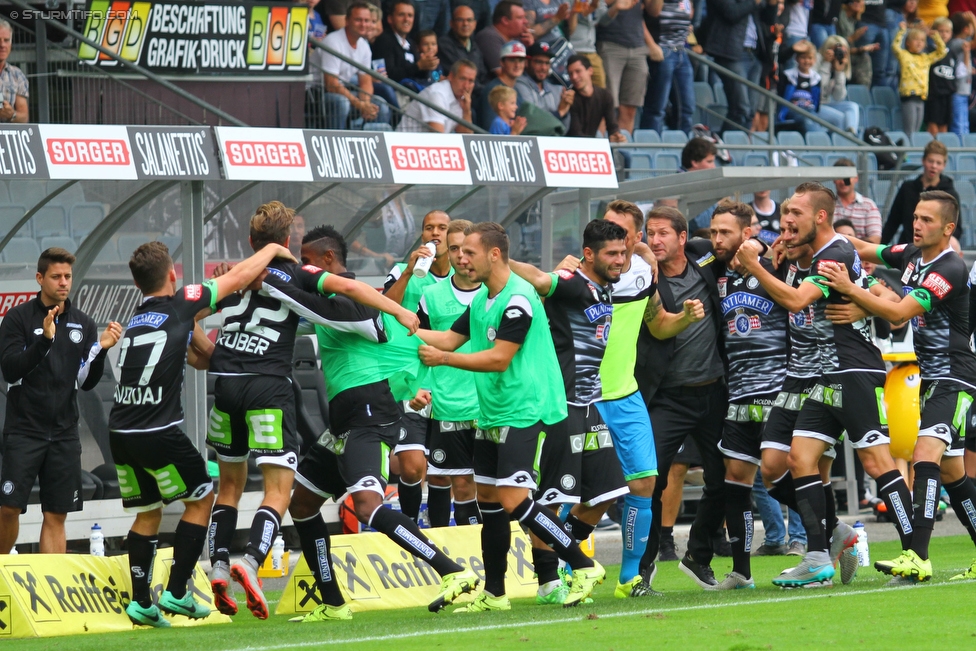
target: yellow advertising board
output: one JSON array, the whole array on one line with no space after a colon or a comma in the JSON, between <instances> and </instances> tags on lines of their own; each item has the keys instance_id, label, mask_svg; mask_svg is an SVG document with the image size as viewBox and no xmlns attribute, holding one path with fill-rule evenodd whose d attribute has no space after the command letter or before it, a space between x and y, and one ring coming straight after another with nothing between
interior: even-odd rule
<instances>
[{"instance_id":1,"label":"yellow advertising board","mask_svg":"<svg viewBox=\"0 0 976 651\"><path fill-rule=\"evenodd\" d=\"M426 563L409 554L381 533L363 533L331 537L333 568L343 596L354 611L390 609L426 606L438 593L440 580L435 571ZM484 582L484 572L481 558L480 525L436 528L423 530L429 539L461 566L473 570ZM508 570L506 574L506 592L511 598L535 596L537 586L531 556L531 543L527 536L514 521L512 525L512 543L508 557ZM275 613L279 615L309 612L321 603L312 575L304 558L300 558L281 597ZM457 602L470 601L474 595L464 595Z\"/></svg>"},{"instance_id":2,"label":"yellow advertising board","mask_svg":"<svg viewBox=\"0 0 976 651\"><path fill-rule=\"evenodd\" d=\"M123 610L131 600L131 585L127 556L99 557L84 555L0 555L0 638L42 637L133 630L133 625ZM168 579L172 556L172 548L158 550L154 564L152 590L154 599L160 596ZM213 608L213 597L207 576L198 565L195 569L188 586L198 602ZM230 618L215 612L203 620L191 620L182 616L167 616L173 626L188 626L231 622Z\"/></svg>"}]
</instances>

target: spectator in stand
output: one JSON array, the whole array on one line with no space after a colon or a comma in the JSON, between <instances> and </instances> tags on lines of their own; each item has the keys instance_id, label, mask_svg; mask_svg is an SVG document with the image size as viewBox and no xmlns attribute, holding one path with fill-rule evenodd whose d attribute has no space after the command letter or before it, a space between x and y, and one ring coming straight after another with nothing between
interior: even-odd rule
<instances>
[{"instance_id":1,"label":"spectator in stand","mask_svg":"<svg viewBox=\"0 0 976 651\"><path fill-rule=\"evenodd\" d=\"M959 202L959 196L955 190L953 180L943 174L948 154L947 147L941 141L933 140L926 145L923 155L923 173L917 178L903 182L899 188L893 202L881 235L881 243L911 243L913 238L913 228L914 210L922 192L932 190L941 190L952 194ZM961 238L962 233L962 223L957 221L954 237ZM897 242L892 241L899 228L903 228Z\"/></svg>"},{"instance_id":2,"label":"spectator in stand","mask_svg":"<svg viewBox=\"0 0 976 651\"><path fill-rule=\"evenodd\" d=\"M592 79L595 86L602 88L606 88L606 76L602 59L596 51L596 28L599 22L609 11L605 0L591 0L587 3L577 2L573 12L567 20L567 30L569 34L569 41L575 53L584 55L590 60L592 67Z\"/></svg>"},{"instance_id":3,"label":"spectator in stand","mask_svg":"<svg viewBox=\"0 0 976 651\"><path fill-rule=\"evenodd\" d=\"M813 0L809 18L809 31L810 39L819 49L828 37L837 34L836 25L841 9L841 2L837 0Z\"/></svg>"},{"instance_id":4,"label":"spectator in stand","mask_svg":"<svg viewBox=\"0 0 976 651\"><path fill-rule=\"evenodd\" d=\"M389 122L390 114L389 105L382 99L375 96L372 77L353 66L319 49L314 53L323 72L324 84L320 86L315 78L310 86L313 96L312 100L321 107L313 110L311 122L316 128L345 129L352 110L357 111L354 115L368 121ZM370 47L364 37L371 29L372 19L368 4L357 0L349 5L345 28L329 34L323 40L323 44L365 67L370 69L372 58Z\"/></svg>"},{"instance_id":5,"label":"spectator in stand","mask_svg":"<svg viewBox=\"0 0 976 651\"><path fill-rule=\"evenodd\" d=\"M849 219L855 232L855 236L863 240L875 243L881 243L882 223L880 212L877 205L872 199L865 197L856 191L858 180L857 175L850 178L834 180L837 198L834 211L834 219ZM856 167L855 163L849 159L841 158L834 163L834 167Z\"/></svg>"},{"instance_id":6,"label":"spectator in stand","mask_svg":"<svg viewBox=\"0 0 976 651\"><path fill-rule=\"evenodd\" d=\"M821 85L822 79L820 75L814 68L816 49L811 41L801 41L795 45L797 67L781 72L779 92L780 96L800 108L815 114L839 129L847 129L845 117L843 113L821 102L822 89ZM785 107L780 107L777 118L780 123L789 120L796 121L804 132L817 131L826 131L825 127L810 119Z\"/></svg>"},{"instance_id":7,"label":"spectator in stand","mask_svg":"<svg viewBox=\"0 0 976 651\"><path fill-rule=\"evenodd\" d=\"M901 66L901 77L899 85L899 93L902 103L903 130L909 135L918 131L922 124L924 115L924 103L929 91L929 69L932 64L942 58L947 51L944 43L938 33L931 29L930 35L936 44L936 51L925 53L926 41L926 34L924 30L915 28L908 29L903 25L892 44L892 49ZM901 46L903 37L905 46Z\"/></svg>"},{"instance_id":8,"label":"spectator in stand","mask_svg":"<svg viewBox=\"0 0 976 651\"><path fill-rule=\"evenodd\" d=\"M471 8L475 14L476 24L475 33L476 33L488 28L491 24L492 14L494 7L497 3L487 0L450 0L452 11L461 6L467 6Z\"/></svg>"},{"instance_id":9,"label":"spectator in stand","mask_svg":"<svg viewBox=\"0 0 976 651\"><path fill-rule=\"evenodd\" d=\"M346 24L346 18L350 1L348 0L323 0L323 5L329 27L329 31L337 31L343 29Z\"/></svg>"},{"instance_id":10,"label":"spectator in stand","mask_svg":"<svg viewBox=\"0 0 976 651\"><path fill-rule=\"evenodd\" d=\"M418 45L410 39L409 35L414 26L415 10L411 0L396 0L387 19L388 28L374 42L372 50L374 59L383 59L385 63L386 73L389 78L400 83L408 79L426 78L429 72L437 69L440 64L438 56L423 55L420 51Z\"/></svg>"},{"instance_id":11,"label":"spectator in stand","mask_svg":"<svg viewBox=\"0 0 976 651\"><path fill-rule=\"evenodd\" d=\"M524 9L521 4L512 0L502 0L495 6L492 16L492 26L476 33L475 40L483 56L485 67L491 75L497 75L501 65L501 51L509 41L520 41L524 47L530 46L534 41L534 36L528 26Z\"/></svg>"},{"instance_id":12,"label":"spectator in stand","mask_svg":"<svg viewBox=\"0 0 976 651\"><path fill-rule=\"evenodd\" d=\"M483 89L477 117L479 126L487 130L490 128L497 116L489 100L489 94L493 88L502 85L515 89L517 80L524 74L526 59L526 47L519 41L509 41L500 52L500 67L495 78L490 81ZM517 98L517 104L521 106L522 98Z\"/></svg>"},{"instance_id":13,"label":"spectator in stand","mask_svg":"<svg viewBox=\"0 0 976 651\"><path fill-rule=\"evenodd\" d=\"M649 63L650 76L644 106L642 124L660 133L665 129L664 117L669 98L674 97L674 112L678 115L677 127L687 134L691 132L695 107L694 72L685 47L690 30L693 10L691 0L647 0L644 6L646 27L657 44L663 50L663 60Z\"/></svg>"},{"instance_id":14,"label":"spectator in stand","mask_svg":"<svg viewBox=\"0 0 976 651\"><path fill-rule=\"evenodd\" d=\"M430 85L420 93L420 97L432 103L449 115L458 116L469 122L473 122L472 115L472 94L477 74L477 67L473 62L463 59L454 63L447 79ZM417 100L409 104L396 130L402 132L415 132L432 131L444 133L473 133L470 129L458 124L451 118L426 106Z\"/></svg>"},{"instance_id":15,"label":"spectator in stand","mask_svg":"<svg viewBox=\"0 0 976 651\"><path fill-rule=\"evenodd\" d=\"M466 5L460 4L453 10L449 33L438 40L438 48L441 64L446 70L451 70L456 62L462 60L474 62L477 67L477 75L476 86L480 86L487 82L488 75L482 54L473 37L476 24L476 17L473 9Z\"/></svg>"},{"instance_id":16,"label":"spectator in stand","mask_svg":"<svg viewBox=\"0 0 976 651\"><path fill-rule=\"evenodd\" d=\"M365 38L370 45L371 51L376 40L383 32L382 10L374 4L367 2L371 16L372 24ZM399 108L399 102L396 95L396 91L388 84L374 79L373 83L375 95L383 99L392 107ZM384 58L374 58L371 63L373 70L384 77L388 77ZM393 120L395 126L395 115L390 115Z\"/></svg>"},{"instance_id":17,"label":"spectator in stand","mask_svg":"<svg viewBox=\"0 0 976 651\"><path fill-rule=\"evenodd\" d=\"M12 48L12 28L9 22L0 19L0 93L2 93L2 108L0 108L0 122L15 123L27 123L29 118L28 102L29 92L29 85L26 75L17 67L7 62Z\"/></svg>"},{"instance_id":18,"label":"spectator in stand","mask_svg":"<svg viewBox=\"0 0 976 651\"><path fill-rule=\"evenodd\" d=\"M415 0L415 27L411 37L419 41L420 31L434 31L437 36L443 36L448 32L451 13L450 0Z\"/></svg>"},{"instance_id":19,"label":"spectator in stand","mask_svg":"<svg viewBox=\"0 0 976 651\"><path fill-rule=\"evenodd\" d=\"M779 205L771 198L769 190L755 192L751 203L757 222L762 230L776 233L780 233L780 218Z\"/></svg>"},{"instance_id":20,"label":"spectator in stand","mask_svg":"<svg viewBox=\"0 0 976 651\"><path fill-rule=\"evenodd\" d=\"M779 53L781 68L788 69L796 66L793 56L795 44L808 39L809 31L809 18L810 10L806 0L785 0L783 11L777 19L776 24L782 26L782 41Z\"/></svg>"},{"instance_id":21,"label":"spectator in stand","mask_svg":"<svg viewBox=\"0 0 976 651\"><path fill-rule=\"evenodd\" d=\"M689 172L712 169L716 169L716 162L717 148L714 142L706 138L696 137L690 139L682 150L680 172ZM689 230L693 232L698 229L709 228L717 202L701 212L689 221Z\"/></svg>"},{"instance_id":22,"label":"spectator in stand","mask_svg":"<svg viewBox=\"0 0 976 651\"><path fill-rule=\"evenodd\" d=\"M885 4L885 0L864 0L865 8L861 16L861 25L867 28L861 36L854 44L860 48L871 44L878 44L877 48L870 51L872 63L872 85L893 85L889 75L893 74L888 68L891 51L891 39L888 29Z\"/></svg>"},{"instance_id":23,"label":"spectator in stand","mask_svg":"<svg viewBox=\"0 0 976 651\"><path fill-rule=\"evenodd\" d=\"M918 0L918 14L921 21L927 25L933 25L936 20L940 18L948 18L949 14L948 3L946 0Z\"/></svg>"},{"instance_id":24,"label":"spectator in stand","mask_svg":"<svg viewBox=\"0 0 976 651\"><path fill-rule=\"evenodd\" d=\"M870 87L872 82L873 68L871 53L881 47L879 43L857 44L866 33L868 29L867 25L859 25L860 19L865 10L865 0L847 0L841 7L837 23L837 35L844 37L849 44L856 43L849 48L851 60L851 68L850 79L851 83Z\"/></svg>"},{"instance_id":25,"label":"spectator in stand","mask_svg":"<svg viewBox=\"0 0 976 651\"><path fill-rule=\"evenodd\" d=\"M438 37L436 33L432 30L424 30L419 33L417 42L421 60L432 58L439 60ZM431 84L441 81L445 76L440 62L437 67L425 73L421 70L421 77L407 78L405 85L413 88L419 92Z\"/></svg>"},{"instance_id":26,"label":"spectator in stand","mask_svg":"<svg viewBox=\"0 0 976 651\"><path fill-rule=\"evenodd\" d=\"M633 133L637 107L643 106L648 78L648 66L647 59L649 52L647 41L650 37L643 21L643 5L636 0L615 0L597 27L597 49L606 69L607 85L618 111L618 123L620 128Z\"/></svg>"},{"instance_id":27,"label":"spectator in stand","mask_svg":"<svg viewBox=\"0 0 976 651\"><path fill-rule=\"evenodd\" d=\"M844 116L844 128L852 132L856 133L859 127L860 117L860 108L858 104L847 99L847 84L851 75L851 58L848 42L843 37L835 35L827 38L824 42L818 54L817 72L821 75L821 101L829 107L841 112Z\"/></svg>"},{"instance_id":28,"label":"spectator in stand","mask_svg":"<svg viewBox=\"0 0 976 651\"><path fill-rule=\"evenodd\" d=\"M528 58L525 73L516 80L515 88L522 101L535 105L549 112L562 122L568 132L570 123L570 109L573 103L575 95L575 91L548 81L551 70L551 56L548 44L536 42L527 51Z\"/></svg>"},{"instance_id":29,"label":"spectator in stand","mask_svg":"<svg viewBox=\"0 0 976 651\"><path fill-rule=\"evenodd\" d=\"M955 89L952 98L952 110L951 131L955 133L961 138L970 131L969 118L969 97L972 92L972 75L971 40L976 34L976 16L971 12L956 12L951 15L950 19L953 26L953 37L948 46L950 53L954 55L956 63L955 74Z\"/></svg>"},{"instance_id":30,"label":"spectator in stand","mask_svg":"<svg viewBox=\"0 0 976 651\"><path fill-rule=\"evenodd\" d=\"M747 76L744 43L750 17L763 0L706 0L707 13L703 29L709 35L704 44L705 51L718 64L741 76ZM721 75L728 103L727 117L730 122L746 130L751 129L753 114L747 88L733 79Z\"/></svg>"},{"instance_id":31,"label":"spectator in stand","mask_svg":"<svg viewBox=\"0 0 976 651\"><path fill-rule=\"evenodd\" d=\"M774 85L773 80L779 75L779 68L774 53L779 46L778 40L780 36L777 23L778 0L768 0L758 5L748 19L743 46L743 68L747 73L747 79L770 90ZM750 115L753 116L752 127L753 131L768 131L769 104L770 100L751 89L748 93Z\"/></svg>"},{"instance_id":32,"label":"spectator in stand","mask_svg":"<svg viewBox=\"0 0 976 651\"><path fill-rule=\"evenodd\" d=\"M560 0L525 0L524 5L527 22L537 42L552 43L565 37L560 28L560 24L568 18L571 12L571 5Z\"/></svg>"},{"instance_id":33,"label":"spectator in stand","mask_svg":"<svg viewBox=\"0 0 976 651\"><path fill-rule=\"evenodd\" d=\"M297 4L304 4L309 8L308 25L308 37L317 41L321 41L329 30L321 16L316 10L316 6L319 4L320 0L297 0ZM310 49L315 49L310 45Z\"/></svg>"},{"instance_id":34,"label":"spectator in stand","mask_svg":"<svg viewBox=\"0 0 976 651\"><path fill-rule=\"evenodd\" d=\"M575 92L573 104L570 110L571 119L568 136L577 137L595 137L600 127L601 122L605 122L605 128L611 142L626 142L626 139L618 127L613 106L613 99L608 90L594 86L592 80L592 65L586 56L577 54L570 57L567 62L567 70Z\"/></svg>"},{"instance_id":35,"label":"spectator in stand","mask_svg":"<svg viewBox=\"0 0 976 651\"><path fill-rule=\"evenodd\" d=\"M489 92L488 101L496 115L489 129L489 133L496 135L520 135L526 125L526 117L516 116L518 108L518 93L513 89L503 85L498 85Z\"/></svg>"},{"instance_id":36,"label":"spectator in stand","mask_svg":"<svg viewBox=\"0 0 976 651\"><path fill-rule=\"evenodd\" d=\"M948 48L948 44L952 39L952 22L947 18L940 17L933 22L933 30L939 34L946 46L946 55L932 64L929 70L929 90L924 109L924 121L927 130L934 138L938 133L947 132L952 118L952 98L956 90L955 74L956 68L956 60L953 54Z\"/></svg>"}]
</instances>

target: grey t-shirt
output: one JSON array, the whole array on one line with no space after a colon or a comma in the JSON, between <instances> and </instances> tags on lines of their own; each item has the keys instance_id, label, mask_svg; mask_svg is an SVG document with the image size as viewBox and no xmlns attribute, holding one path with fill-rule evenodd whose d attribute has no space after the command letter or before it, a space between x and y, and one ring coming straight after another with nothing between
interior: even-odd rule
<instances>
[{"instance_id":1,"label":"grey t-shirt","mask_svg":"<svg viewBox=\"0 0 976 651\"><path fill-rule=\"evenodd\" d=\"M632 9L620 12L606 24L599 24L597 30L597 40L609 42L628 48L638 48L645 47L644 35L643 4L638 2Z\"/></svg>"},{"instance_id":2,"label":"grey t-shirt","mask_svg":"<svg viewBox=\"0 0 976 651\"><path fill-rule=\"evenodd\" d=\"M959 38L954 38L948 42L948 48L956 62L955 76L956 86L955 94L967 96L971 95L972 81L972 75L968 67L965 62L965 57L963 51L963 41Z\"/></svg>"},{"instance_id":3,"label":"grey t-shirt","mask_svg":"<svg viewBox=\"0 0 976 651\"><path fill-rule=\"evenodd\" d=\"M525 12L531 11L535 12L535 25L555 17L559 10L561 4L560 0L548 0L548 4L542 0L524 0L523 5ZM556 24L548 33L537 39L540 42L551 43L564 36L558 24Z\"/></svg>"},{"instance_id":4,"label":"grey t-shirt","mask_svg":"<svg viewBox=\"0 0 976 651\"><path fill-rule=\"evenodd\" d=\"M706 307L705 318L691 325L676 337L673 357L661 387L670 388L706 382L724 375L724 366L718 350L719 333L716 331L715 320L708 312L709 300L709 290L700 273L689 264L682 275L666 278L672 291L676 305L683 305L684 301L698 298Z\"/></svg>"}]
</instances>

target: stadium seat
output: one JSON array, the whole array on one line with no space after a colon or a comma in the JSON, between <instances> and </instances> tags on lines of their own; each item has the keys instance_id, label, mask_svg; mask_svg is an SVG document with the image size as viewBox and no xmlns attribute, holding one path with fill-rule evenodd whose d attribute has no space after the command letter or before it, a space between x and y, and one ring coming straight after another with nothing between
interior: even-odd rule
<instances>
[{"instance_id":1,"label":"stadium seat","mask_svg":"<svg viewBox=\"0 0 976 651\"><path fill-rule=\"evenodd\" d=\"M890 113L887 107L879 105L869 105L864 111L864 124L866 128L876 127L886 131L891 130Z\"/></svg>"},{"instance_id":2,"label":"stadium seat","mask_svg":"<svg viewBox=\"0 0 976 651\"><path fill-rule=\"evenodd\" d=\"M712 113L706 113L706 124L714 133L721 132L725 127L725 122L723 119L727 114L728 109L727 105L715 103L717 104L712 104L707 107ZM713 115L714 113L718 115Z\"/></svg>"},{"instance_id":3,"label":"stadium seat","mask_svg":"<svg viewBox=\"0 0 976 651\"><path fill-rule=\"evenodd\" d=\"M867 104L876 104L886 106L891 112L896 108L900 110L900 99L895 90L890 87L881 85L876 85L871 90L872 101L867 102ZM851 86L848 86L849 96Z\"/></svg>"},{"instance_id":4,"label":"stadium seat","mask_svg":"<svg viewBox=\"0 0 976 651\"><path fill-rule=\"evenodd\" d=\"M10 240L3 251L3 260L8 263L17 263L36 264L41 252L36 240L32 238L26 238L18 237Z\"/></svg>"},{"instance_id":5,"label":"stadium seat","mask_svg":"<svg viewBox=\"0 0 976 651\"><path fill-rule=\"evenodd\" d=\"M823 147L829 150L832 146L829 133L819 131L811 131L805 134L805 141L808 146L812 146Z\"/></svg>"},{"instance_id":6,"label":"stadium seat","mask_svg":"<svg viewBox=\"0 0 976 651\"><path fill-rule=\"evenodd\" d=\"M90 233L105 217L105 213L103 205L99 203L79 203L72 206L69 215L69 223L72 236L80 241Z\"/></svg>"},{"instance_id":7,"label":"stadium seat","mask_svg":"<svg viewBox=\"0 0 976 651\"><path fill-rule=\"evenodd\" d=\"M801 166L805 166L820 167L825 166L823 154L805 151L797 153Z\"/></svg>"},{"instance_id":8,"label":"stadium seat","mask_svg":"<svg viewBox=\"0 0 976 651\"><path fill-rule=\"evenodd\" d=\"M702 108L715 103L714 93L712 87L706 82L694 82L694 89L695 93L697 122L707 123L707 114Z\"/></svg>"},{"instance_id":9,"label":"stadium seat","mask_svg":"<svg viewBox=\"0 0 976 651\"><path fill-rule=\"evenodd\" d=\"M293 367L292 378L296 380L301 393L302 403L298 420L300 433L305 444L303 448L311 445L325 430L329 422L328 398L322 372L318 367L318 359L312 339L307 336L296 337L293 355Z\"/></svg>"},{"instance_id":10,"label":"stadium seat","mask_svg":"<svg viewBox=\"0 0 976 651\"><path fill-rule=\"evenodd\" d=\"M50 236L41 238L40 246L42 251L46 250L53 247L59 247L65 249L71 253L75 253L77 249L77 246L73 238L65 236Z\"/></svg>"},{"instance_id":11,"label":"stadium seat","mask_svg":"<svg viewBox=\"0 0 976 651\"><path fill-rule=\"evenodd\" d=\"M64 206L67 213L73 205L86 202L82 183L76 182L69 186L52 199L50 203ZM68 181L60 180L47 181L46 190L48 194L52 193L64 185Z\"/></svg>"},{"instance_id":12,"label":"stadium seat","mask_svg":"<svg viewBox=\"0 0 976 651\"><path fill-rule=\"evenodd\" d=\"M715 104L727 107L728 105L727 97L723 87L721 83L716 83L713 88L715 99Z\"/></svg>"},{"instance_id":13,"label":"stadium seat","mask_svg":"<svg viewBox=\"0 0 976 651\"><path fill-rule=\"evenodd\" d=\"M118 252L122 260L128 260L132 254L140 245L149 241L157 240L159 236L149 233L126 233L119 236L118 241Z\"/></svg>"},{"instance_id":14,"label":"stadium seat","mask_svg":"<svg viewBox=\"0 0 976 651\"><path fill-rule=\"evenodd\" d=\"M11 202L31 208L34 206L46 196L46 188L44 183L16 180L9 183L9 191Z\"/></svg>"},{"instance_id":15,"label":"stadium seat","mask_svg":"<svg viewBox=\"0 0 976 651\"><path fill-rule=\"evenodd\" d=\"M921 166L923 156L922 152L908 152L906 156L903 166Z\"/></svg>"},{"instance_id":16,"label":"stadium seat","mask_svg":"<svg viewBox=\"0 0 976 651\"><path fill-rule=\"evenodd\" d=\"M911 140L911 145L914 147L923 147L927 145L933 139L932 135L927 132L916 132L911 134L910 138Z\"/></svg>"},{"instance_id":17,"label":"stadium seat","mask_svg":"<svg viewBox=\"0 0 976 651\"><path fill-rule=\"evenodd\" d=\"M976 174L976 154L970 153L961 153L959 154L950 155L950 158L954 157L956 164L956 171L964 173L968 172Z\"/></svg>"},{"instance_id":18,"label":"stadium seat","mask_svg":"<svg viewBox=\"0 0 976 651\"><path fill-rule=\"evenodd\" d=\"M976 203L976 191L973 186L967 181L963 181L956 184L956 189L959 195L960 202L961 216L964 228L964 237L967 239L971 238L972 208Z\"/></svg>"},{"instance_id":19,"label":"stadium seat","mask_svg":"<svg viewBox=\"0 0 976 651\"><path fill-rule=\"evenodd\" d=\"M793 131L782 131L777 134L778 143L784 147L803 146L806 144L803 136L801 133Z\"/></svg>"},{"instance_id":20,"label":"stadium seat","mask_svg":"<svg viewBox=\"0 0 976 651\"><path fill-rule=\"evenodd\" d=\"M830 154L825 154L824 161L825 165L829 167L834 165L837 161L846 158L850 158L845 154L834 153Z\"/></svg>"},{"instance_id":21,"label":"stadium seat","mask_svg":"<svg viewBox=\"0 0 976 651\"><path fill-rule=\"evenodd\" d=\"M769 156L764 152L759 152L754 151L746 153L741 164L747 167L762 167L769 166Z\"/></svg>"},{"instance_id":22,"label":"stadium seat","mask_svg":"<svg viewBox=\"0 0 976 651\"><path fill-rule=\"evenodd\" d=\"M661 135L661 143L684 145L688 142L688 135L679 130L668 130L663 131Z\"/></svg>"},{"instance_id":23,"label":"stadium seat","mask_svg":"<svg viewBox=\"0 0 976 651\"><path fill-rule=\"evenodd\" d=\"M119 252L117 241L114 238L109 240L98 253L95 260L95 264L109 264L122 262Z\"/></svg>"},{"instance_id":24,"label":"stadium seat","mask_svg":"<svg viewBox=\"0 0 976 651\"><path fill-rule=\"evenodd\" d=\"M962 144L957 133L952 132L937 133L937 140L943 143L950 148L958 148L962 146Z\"/></svg>"},{"instance_id":25,"label":"stadium seat","mask_svg":"<svg viewBox=\"0 0 976 651\"><path fill-rule=\"evenodd\" d=\"M898 130L894 130L886 132L886 134L893 144L897 145L910 146L910 140L905 132Z\"/></svg>"},{"instance_id":26,"label":"stadium seat","mask_svg":"<svg viewBox=\"0 0 976 651\"><path fill-rule=\"evenodd\" d=\"M657 131L650 129L636 129L633 134L634 137L633 142L638 143L648 143L657 144L661 142L660 136Z\"/></svg>"},{"instance_id":27,"label":"stadium seat","mask_svg":"<svg viewBox=\"0 0 976 651\"><path fill-rule=\"evenodd\" d=\"M654 158L654 169L661 171L677 171L681 166L681 160L679 154L668 152L658 152Z\"/></svg>"},{"instance_id":28,"label":"stadium seat","mask_svg":"<svg viewBox=\"0 0 976 651\"><path fill-rule=\"evenodd\" d=\"M650 150L631 150L631 162L630 167L626 170L627 180L632 180L652 177L651 171L654 167L654 153Z\"/></svg>"},{"instance_id":29,"label":"stadium seat","mask_svg":"<svg viewBox=\"0 0 976 651\"><path fill-rule=\"evenodd\" d=\"M21 205L0 205L0 237L5 236L26 213L26 208ZM22 226L18 233L18 237L31 237L30 221Z\"/></svg>"},{"instance_id":30,"label":"stadium seat","mask_svg":"<svg viewBox=\"0 0 976 651\"><path fill-rule=\"evenodd\" d=\"M629 142L630 143L634 142L631 132L625 129L620 129L620 133L625 136L625 142Z\"/></svg>"},{"instance_id":31,"label":"stadium seat","mask_svg":"<svg viewBox=\"0 0 976 651\"><path fill-rule=\"evenodd\" d=\"M857 103L860 107L865 107L873 103L871 99L871 94L867 86L855 84L849 84L846 86L847 90L847 100Z\"/></svg>"},{"instance_id":32,"label":"stadium seat","mask_svg":"<svg viewBox=\"0 0 976 651\"><path fill-rule=\"evenodd\" d=\"M976 133L966 133L963 138L964 146L968 148L976 148Z\"/></svg>"},{"instance_id":33,"label":"stadium seat","mask_svg":"<svg viewBox=\"0 0 976 651\"><path fill-rule=\"evenodd\" d=\"M393 130L390 124L379 122L368 122L363 125L363 131L384 132L392 132Z\"/></svg>"},{"instance_id":34,"label":"stadium seat","mask_svg":"<svg viewBox=\"0 0 976 651\"><path fill-rule=\"evenodd\" d=\"M6 181L0 181L0 205L8 204L11 202L8 187Z\"/></svg>"},{"instance_id":35,"label":"stadium seat","mask_svg":"<svg viewBox=\"0 0 976 651\"><path fill-rule=\"evenodd\" d=\"M182 236L161 236L156 239L166 245L169 250L171 256L175 257L175 252L182 242Z\"/></svg>"},{"instance_id":36,"label":"stadium seat","mask_svg":"<svg viewBox=\"0 0 976 651\"><path fill-rule=\"evenodd\" d=\"M731 145L751 145L749 136L746 132L739 130L726 130L722 135L724 142ZM742 165L745 156L748 150L740 149L728 149L736 165Z\"/></svg>"},{"instance_id":37,"label":"stadium seat","mask_svg":"<svg viewBox=\"0 0 976 651\"><path fill-rule=\"evenodd\" d=\"M68 231L66 219L66 212L63 206L59 205L53 205L49 203L38 210L32 219L34 236L38 238L61 236L67 235Z\"/></svg>"}]
</instances>

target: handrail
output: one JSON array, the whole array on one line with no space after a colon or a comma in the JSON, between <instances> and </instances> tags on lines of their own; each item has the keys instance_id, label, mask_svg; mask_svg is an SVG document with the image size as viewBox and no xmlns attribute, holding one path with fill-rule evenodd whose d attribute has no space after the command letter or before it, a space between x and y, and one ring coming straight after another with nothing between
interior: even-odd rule
<instances>
[{"instance_id":1,"label":"handrail","mask_svg":"<svg viewBox=\"0 0 976 651\"><path fill-rule=\"evenodd\" d=\"M348 64L377 81L384 83L392 87L398 92L406 95L412 99L450 119L460 125L478 134L487 134L488 132L480 127L460 117L451 114L422 97L418 94L395 81L378 73L370 68L366 67L325 45L320 41L309 37L309 43Z\"/></svg>"},{"instance_id":2,"label":"handrail","mask_svg":"<svg viewBox=\"0 0 976 651\"><path fill-rule=\"evenodd\" d=\"M95 49L104 54L124 67L128 68L156 83L186 100L236 126L245 127L249 125L172 83L160 76L138 65L127 60L96 42L89 39L66 25L41 15L40 20L62 32ZM10 3L31 13L35 9L27 2L23 0L9 0Z\"/></svg>"},{"instance_id":3,"label":"handrail","mask_svg":"<svg viewBox=\"0 0 976 651\"><path fill-rule=\"evenodd\" d=\"M758 143L750 144L732 144L724 142L716 146L721 149L759 151L801 151L818 152L827 151L840 153L844 152L861 153L923 153L924 146L872 145L855 146L851 145L797 145ZM639 149L643 148L654 149L681 149L683 145L672 143L625 142L623 143L610 143L611 149ZM976 154L976 147L953 147L950 154Z\"/></svg>"},{"instance_id":4,"label":"handrail","mask_svg":"<svg viewBox=\"0 0 976 651\"><path fill-rule=\"evenodd\" d=\"M849 132L840 129L823 119L819 115L812 113L793 104L776 94L716 63L707 57L686 49L685 51L692 59L717 71L720 75L729 77L780 105L787 107L795 113L809 119L835 133L839 133L856 144L863 145L868 144ZM772 129L772 120L770 126Z\"/></svg>"}]
</instances>

